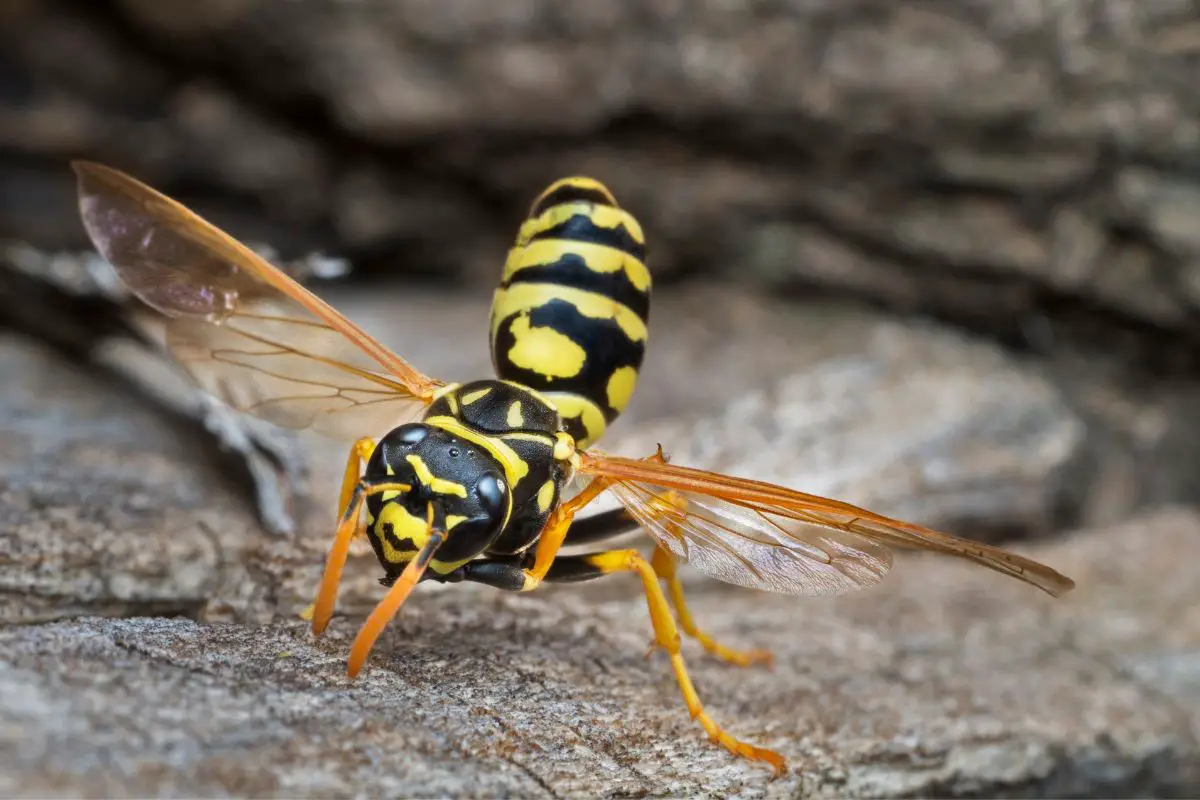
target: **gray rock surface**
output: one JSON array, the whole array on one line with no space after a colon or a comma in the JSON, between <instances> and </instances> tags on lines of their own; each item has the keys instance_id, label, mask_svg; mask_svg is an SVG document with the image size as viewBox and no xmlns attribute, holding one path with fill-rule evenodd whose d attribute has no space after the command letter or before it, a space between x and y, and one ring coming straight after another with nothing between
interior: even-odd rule
<instances>
[{"instance_id":1,"label":"gray rock surface","mask_svg":"<svg viewBox=\"0 0 1200 800\"><path fill-rule=\"evenodd\" d=\"M356 626L380 594L378 565L364 546L355 551L330 633L315 642L296 616L312 597L330 535L333 493L343 456L336 445L311 440L312 496L297 498L298 533L284 538L262 530L246 480L195 426L132 383L92 371L24 338L0 340L0 794L95 796L309 796L582 795L843 796L1188 794L1200 791L1199 630L1195 623L1200 518L1179 508L1021 548L1078 580L1080 589L1058 602L978 568L920 556L901 556L891 578L873 592L813 601L745 592L686 574L697 618L731 645L774 647L775 670L733 669L687 649L700 693L730 730L788 755L794 772L779 782L711 747L688 718L662 657L642 659L650 634L637 584L624 578L516 597L477 587L422 587L356 682L344 678L344 658ZM661 293L647 375L607 447L636 453L663 439L678 460L763 474L978 534L1006 531L1047 536L1056 508L1111 489L1076 463L1097 456L1097 426L1043 369L935 325L901 323L858 309L780 304L712 289ZM416 289L400 296L340 289L326 295L423 367L455 380L487 372L485 299ZM739 438L736 415L746 417L750 432ZM720 300L720 316L696 318Z\"/></svg>"},{"instance_id":2,"label":"gray rock surface","mask_svg":"<svg viewBox=\"0 0 1200 800\"><path fill-rule=\"evenodd\" d=\"M1200 517L1172 510L1027 550L1079 579L1078 591L1058 602L962 564L921 557L902 558L890 580L871 592L820 601L773 598L705 583L693 591L695 613L713 633L740 645L770 644L778 655L775 670L738 670L688 652L698 687L713 714L738 734L784 752L794 770L780 782L712 747L688 719L661 655L643 660L649 629L634 580L556 589L540 596L510 597L478 587L421 591L381 642L368 669L353 682L344 677L344 657L357 620L340 617L318 642L294 619L262 625L207 625L184 619L83 619L0 630L0 794L11 795L134 796L732 796L1188 796L1200 791L1200 630L1194 610L1200 599L1194 559L1179 557L1200 549Z\"/></svg>"},{"instance_id":3,"label":"gray rock surface","mask_svg":"<svg viewBox=\"0 0 1200 800\"><path fill-rule=\"evenodd\" d=\"M1191 224L1200 193L1191 168L1200 138L1197 116L1194 8L1187 2L1127 0L891 4L868 0L747 3L622 0L597 7L547 2L277 2L226 0L197 13L192 4L137 0L99 5L59 0L8 2L0 16L0 79L14 99L0 114L0 233L51 247L82 245L64 159L84 155L118 163L236 227L241 236L295 250L324 246L380 271L491 278L533 194L558 175L591 172L611 184L648 229L658 274L722 272L774 286L816 287L937 313L1037 344L1036 326L1086 330L1085 341L1119 327L1143 343L1138 353L1184 352L1194 366L1200 333L1200 242Z\"/></svg>"}]
</instances>

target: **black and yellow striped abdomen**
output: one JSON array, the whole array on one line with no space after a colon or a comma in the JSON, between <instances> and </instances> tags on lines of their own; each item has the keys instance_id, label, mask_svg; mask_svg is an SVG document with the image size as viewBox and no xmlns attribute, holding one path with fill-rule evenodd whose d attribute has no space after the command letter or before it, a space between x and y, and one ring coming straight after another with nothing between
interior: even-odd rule
<instances>
[{"instance_id":1,"label":"black and yellow striped abdomen","mask_svg":"<svg viewBox=\"0 0 1200 800\"><path fill-rule=\"evenodd\" d=\"M596 441L627 405L633 393L646 348L651 280L645 261L644 237L638 221L619 207L608 189L590 178L567 178L554 183L536 200L507 259L500 288L495 293L491 321L491 345L494 366L499 377L526 385L542 393L558 408L567 430L582 448Z\"/></svg>"}]
</instances>

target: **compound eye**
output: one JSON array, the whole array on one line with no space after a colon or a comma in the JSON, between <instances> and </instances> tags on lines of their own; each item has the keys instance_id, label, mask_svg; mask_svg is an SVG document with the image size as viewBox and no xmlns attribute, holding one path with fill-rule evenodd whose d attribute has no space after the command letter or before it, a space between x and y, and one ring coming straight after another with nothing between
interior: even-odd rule
<instances>
[{"instance_id":1,"label":"compound eye","mask_svg":"<svg viewBox=\"0 0 1200 800\"><path fill-rule=\"evenodd\" d=\"M507 487L504 480L494 475L489 474L480 479L476 485L476 491L485 509L492 515L502 512L505 506L507 491Z\"/></svg>"},{"instance_id":2,"label":"compound eye","mask_svg":"<svg viewBox=\"0 0 1200 800\"><path fill-rule=\"evenodd\" d=\"M408 423L397 428L392 432L391 439L398 444L406 445L410 446L418 444L430 435L430 428L424 424L418 423Z\"/></svg>"}]
</instances>

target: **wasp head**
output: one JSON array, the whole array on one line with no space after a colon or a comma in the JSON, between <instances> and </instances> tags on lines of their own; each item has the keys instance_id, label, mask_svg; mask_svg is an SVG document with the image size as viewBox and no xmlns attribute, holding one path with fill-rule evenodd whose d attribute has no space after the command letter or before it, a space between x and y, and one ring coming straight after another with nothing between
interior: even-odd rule
<instances>
[{"instance_id":1,"label":"wasp head","mask_svg":"<svg viewBox=\"0 0 1200 800\"><path fill-rule=\"evenodd\" d=\"M408 492L386 492L367 498L373 545L390 577L423 549L433 534L444 539L431 554L431 567L435 573L444 573L484 552L500 534L511 512L512 499L502 465L483 448L441 429L421 423L411 423L395 428L379 442L366 467L367 479L394 481L411 486Z\"/></svg>"}]
</instances>

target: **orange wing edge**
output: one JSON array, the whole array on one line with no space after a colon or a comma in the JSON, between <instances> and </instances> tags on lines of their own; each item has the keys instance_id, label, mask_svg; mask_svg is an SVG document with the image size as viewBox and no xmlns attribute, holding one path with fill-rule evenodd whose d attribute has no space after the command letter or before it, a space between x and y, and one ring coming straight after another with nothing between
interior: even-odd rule
<instances>
[{"instance_id":1,"label":"orange wing edge","mask_svg":"<svg viewBox=\"0 0 1200 800\"><path fill-rule=\"evenodd\" d=\"M889 546L932 551L965 559L1027 583L1057 598L1075 587L1074 581L1046 565L1003 549L943 533L918 525L886 517L846 503L796 491L773 484L649 460L639 460L587 451L579 453L579 472L616 482L643 483L667 489L707 495L747 508L776 514L810 524L853 533Z\"/></svg>"}]
</instances>

